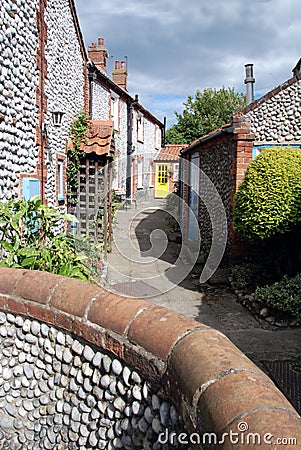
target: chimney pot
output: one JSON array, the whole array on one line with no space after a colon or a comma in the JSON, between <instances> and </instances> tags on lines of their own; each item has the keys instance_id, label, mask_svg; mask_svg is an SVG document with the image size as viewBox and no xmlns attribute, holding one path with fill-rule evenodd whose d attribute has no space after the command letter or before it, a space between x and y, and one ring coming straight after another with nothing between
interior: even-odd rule
<instances>
[{"instance_id":1,"label":"chimney pot","mask_svg":"<svg viewBox=\"0 0 301 450\"><path fill-rule=\"evenodd\" d=\"M127 74L126 65L124 61L121 62L121 65L119 61L115 61L115 68L112 72L112 75L114 83L116 84L120 87L126 90L127 90Z\"/></svg>"},{"instance_id":2,"label":"chimney pot","mask_svg":"<svg viewBox=\"0 0 301 450\"><path fill-rule=\"evenodd\" d=\"M88 55L91 60L96 65L97 69L104 73L106 73L107 65L107 56L108 56L106 47L104 45L104 39L102 38L98 38L98 43L93 42L89 47L88 45Z\"/></svg>"},{"instance_id":3,"label":"chimney pot","mask_svg":"<svg viewBox=\"0 0 301 450\"><path fill-rule=\"evenodd\" d=\"M255 79L253 76L253 64L245 64L245 69L246 77L244 81L244 82L246 85L247 104L249 104L253 102L254 100L254 87Z\"/></svg>"}]
</instances>

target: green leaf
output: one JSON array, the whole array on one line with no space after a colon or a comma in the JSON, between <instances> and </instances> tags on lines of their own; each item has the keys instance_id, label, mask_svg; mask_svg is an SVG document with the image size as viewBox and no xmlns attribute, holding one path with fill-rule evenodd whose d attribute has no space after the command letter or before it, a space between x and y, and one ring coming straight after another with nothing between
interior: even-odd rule
<instances>
[{"instance_id":1,"label":"green leaf","mask_svg":"<svg viewBox=\"0 0 301 450\"><path fill-rule=\"evenodd\" d=\"M14 246L11 244L5 241L2 241L1 244L2 247L6 250L10 252L12 252L14 250Z\"/></svg>"},{"instance_id":2,"label":"green leaf","mask_svg":"<svg viewBox=\"0 0 301 450\"><path fill-rule=\"evenodd\" d=\"M35 263L36 259L35 257L27 257L29 258L25 258L21 263L21 266L24 268L32 268L33 264Z\"/></svg>"},{"instance_id":3,"label":"green leaf","mask_svg":"<svg viewBox=\"0 0 301 450\"><path fill-rule=\"evenodd\" d=\"M39 255L39 251L37 249L33 248L23 248L18 251L18 253L19 255L28 257L37 256Z\"/></svg>"}]
</instances>

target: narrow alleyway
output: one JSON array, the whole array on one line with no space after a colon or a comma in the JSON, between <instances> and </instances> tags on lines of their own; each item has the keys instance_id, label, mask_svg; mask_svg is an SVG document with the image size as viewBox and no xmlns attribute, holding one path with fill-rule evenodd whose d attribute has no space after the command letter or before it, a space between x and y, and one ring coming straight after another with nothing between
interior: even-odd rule
<instances>
[{"instance_id":1,"label":"narrow alleyway","mask_svg":"<svg viewBox=\"0 0 301 450\"><path fill-rule=\"evenodd\" d=\"M181 249L181 244L168 240L165 232L169 233L171 218L165 210L165 200L154 200L126 210L122 209L117 211L114 232L113 250L108 256L108 276L105 288L123 295L146 299L156 304L169 308L221 331L254 362L272 377L278 386L300 412L301 408L301 357L300 353L301 329L278 329L267 324L263 325L256 320L251 313L238 303L235 295L229 288L226 277L218 272L204 287L199 284L199 275L202 268L197 265L192 269Z\"/></svg>"}]
</instances>

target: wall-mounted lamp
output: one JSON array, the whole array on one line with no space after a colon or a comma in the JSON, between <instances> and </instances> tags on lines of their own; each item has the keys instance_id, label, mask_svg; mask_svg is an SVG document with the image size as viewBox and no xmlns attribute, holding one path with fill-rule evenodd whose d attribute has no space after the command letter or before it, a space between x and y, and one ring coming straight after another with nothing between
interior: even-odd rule
<instances>
[{"instance_id":1,"label":"wall-mounted lamp","mask_svg":"<svg viewBox=\"0 0 301 450\"><path fill-rule=\"evenodd\" d=\"M46 137L47 133L47 127L45 123L44 122L41 124L41 128L42 136L45 137Z\"/></svg>"},{"instance_id":2,"label":"wall-mounted lamp","mask_svg":"<svg viewBox=\"0 0 301 450\"><path fill-rule=\"evenodd\" d=\"M64 112L57 110L55 111L53 111L52 114L53 125L57 127L61 126L62 122L62 117L63 119Z\"/></svg>"}]
</instances>

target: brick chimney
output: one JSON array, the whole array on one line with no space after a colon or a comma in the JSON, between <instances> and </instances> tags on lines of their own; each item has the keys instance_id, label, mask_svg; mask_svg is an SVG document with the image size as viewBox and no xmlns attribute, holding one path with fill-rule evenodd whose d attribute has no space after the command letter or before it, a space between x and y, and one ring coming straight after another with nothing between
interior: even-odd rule
<instances>
[{"instance_id":1,"label":"brick chimney","mask_svg":"<svg viewBox=\"0 0 301 450\"><path fill-rule=\"evenodd\" d=\"M127 71L126 62L122 60L121 64L120 61L116 61L115 64L115 68L112 72L112 77L115 84L124 89L127 90L127 75L128 75Z\"/></svg>"},{"instance_id":2,"label":"brick chimney","mask_svg":"<svg viewBox=\"0 0 301 450\"><path fill-rule=\"evenodd\" d=\"M104 39L99 37L97 45L95 42L88 46L88 55L89 59L93 62L98 69L105 74L106 74L107 70L107 61L108 53L106 48L104 44Z\"/></svg>"}]
</instances>

